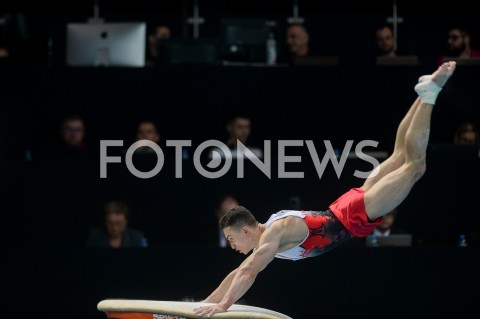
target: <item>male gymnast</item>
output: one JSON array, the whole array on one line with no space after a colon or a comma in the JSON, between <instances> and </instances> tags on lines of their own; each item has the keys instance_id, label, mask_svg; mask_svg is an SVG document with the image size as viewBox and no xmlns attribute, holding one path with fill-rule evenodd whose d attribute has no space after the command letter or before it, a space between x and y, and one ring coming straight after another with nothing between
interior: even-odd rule
<instances>
[{"instance_id":1,"label":"male gymnast","mask_svg":"<svg viewBox=\"0 0 480 319\"><path fill-rule=\"evenodd\" d=\"M383 216L401 204L414 185L424 174L426 167L426 153L429 137L431 115L436 99L442 88L453 73L456 66L456 62L445 62L433 74L420 77L414 89L419 95L397 128L394 152L373 171L360 188L352 188L336 200L324 211L281 211L271 216L265 224L259 223L248 209L242 206L233 207L218 223L232 248L246 255L253 251L241 264L237 269L233 270L203 302L213 304L195 308L195 313L201 316L210 317L217 313L226 312L230 306L240 299L254 283L256 277L275 257L293 260L316 256L324 253L353 237L364 237L372 233L376 225L381 223Z\"/></svg>"}]
</instances>

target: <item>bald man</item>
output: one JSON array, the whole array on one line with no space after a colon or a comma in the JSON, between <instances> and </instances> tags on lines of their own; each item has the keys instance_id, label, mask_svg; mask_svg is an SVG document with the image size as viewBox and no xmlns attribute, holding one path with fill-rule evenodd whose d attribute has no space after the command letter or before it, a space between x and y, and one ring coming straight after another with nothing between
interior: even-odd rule
<instances>
[{"instance_id":1,"label":"bald man","mask_svg":"<svg viewBox=\"0 0 480 319\"><path fill-rule=\"evenodd\" d=\"M292 57L304 57L308 56L310 52L309 43L309 35L307 30L304 25L300 24L292 24L287 28L286 35L286 40L289 52Z\"/></svg>"}]
</instances>

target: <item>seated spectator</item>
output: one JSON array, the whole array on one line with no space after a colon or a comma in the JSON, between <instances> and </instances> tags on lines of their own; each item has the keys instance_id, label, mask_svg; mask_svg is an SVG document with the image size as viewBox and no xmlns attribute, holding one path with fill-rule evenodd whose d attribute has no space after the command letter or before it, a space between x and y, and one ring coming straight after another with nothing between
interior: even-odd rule
<instances>
[{"instance_id":1,"label":"seated spectator","mask_svg":"<svg viewBox=\"0 0 480 319\"><path fill-rule=\"evenodd\" d=\"M83 149L86 147L85 142L85 127L84 122L82 118L78 116L68 116L63 120L61 128L60 134L65 146L68 148L77 149Z\"/></svg>"},{"instance_id":2,"label":"seated spectator","mask_svg":"<svg viewBox=\"0 0 480 319\"><path fill-rule=\"evenodd\" d=\"M218 243L220 247L224 248L228 247L228 245L227 241L223 232L218 226L218 222L230 209L239 205L239 203L235 197L231 195L226 195L221 198L219 203L215 210L215 215L217 219L217 223Z\"/></svg>"},{"instance_id":3,"label":"seated spectator","mask_svg":"<svg viewBox=\"0 0 480 319\"><path fill-rule=\"evenodd\" d=\"M477 129L473 123L468 121L460 124L457 128L455 132L454 139L454 144L471 144L476 145L478 146L480 142L479 137L479 133Z\"/></svg>"},{"instance_id":4,"label":"seated spectator","mask_svg":"<svg viewBox=\"0 0 480 319\"><path fill-rule=\"evenodd\" d=\"M149 142L153 142L159 146L164 157L165 158L169 158L169 160L165 160L166 164L174 163L176 155L175 152L175 148L163 146L159 145L161 141L161 136L158 128L159 126L153 121L149 119L144 119L138 123L135 138L135 143L141 143L135 150L133 157L134 166L141 171L150 171L157 165L158 157L157 153ZM189 153L188 148L184 147L182 149L181 158L185 160L189 158ZM128 148L132 145L128 145L123 150L122 148L123 155L126 155Z\"/></svg>"},{"instance_id":5,"label":"seated spectator","mask_svg":"<svg viewBox=\"0 0 480 319\"><path fill-rule=\"evenodd\" d=\"M304 24L294 23L288 26L286 30L286 50L279 55L278 62L290 65L297 66L302 65L307 66L316 65L327 65L331 66L338 65L338 57L330 54L321 53L311 40L308 28ZM323 47L321 49L325 50L327 48Z\"/></svg>"},{"instance_id":6,"label":"seated spectator","mask_svg":"<svg viewBox=\"0 0 480 319\"><path fill-rule=\"evenodd\" d=\"M419 61L418 57L414 54L413 54L404 50L398 50L397 41L392 27L390 24L382 23L375 28L374 35L376 65L418 65Z\"/></svg>"},{"instance_id":7,"label":"seated spectator","mask_svg":"<svg viewBox=\"0 0 480 319\"><path fill-rule=\"evenodd\" d=\"M289 53L291 57L305 57L310 55L310 37L308 32L306 28L303 24L291 24L286 31L286 41Z\"/></svg>"},{"instance_id":8,"label":"seated spectator","mask_svg":"<svg viewBox=\"0 0 480 319\"><path fill-rule=\"evenodd\" d=\"M475 125L471 121L467 121L460 124L457 128L454 135L454 144L471 145L475 145L475 146L479 152L479 158L480 156L480 137L479 132Z\"/></svg>"},{"instance_id":9,"label":"seated spectator","mask_svg":"<svg viewBox=\"0 0 480 319\"><path fill-rule=\"evenodd\" d=\"M259 158L263 158L263 151L259 148L252 146L248 144L248 140L250 136L252 127L251 119L248 115L244 114L234 114L228 122L227 126L228 138L226 144L231 150L235 150L237 146L238 141L247 146L250 151ZM234 158L237 154L232 154ZM236 153L235 151L231 153Z\"/></svg>"},{"instance_id":10,"label":"seated spectator","mask_svg":"<svg viewBox=\"0 0 480 319\"><path fill-rule=\"evenodd\" d=\"M232 158L236 158L237 156L236 147L237 149L237 143L240 142L244 145L257 157L261 159L263 158L263 152L260 148L249 145L248 142L251 132L251 119L248 115L244 114L236 113L229 119L226 128L228 133L228 137L225 143L230 150ZM224 153L220 150L214 152L222 157ZM210 159L214 156L213 149L210 153ZM247 157L249 155L244 155Z\"/></svg>"},{"instance_id":11,"label":"seated spectator","mask_svg":"<svg viewBox=\"0 0 480 319\"><path fill-rule=\"evenodd\" d=\"M385 215L381 223L377 225L372 233L365 238L365 244L370 247L385 246L412 246L412 241L413 235L403 229L399 228L395 225L396 218L398 214L398 210L394 209ZM399 237L395 235L405 235L401 238L397 238ZM388 241L389 238L394 240L392 241ZM383 238L387 240L381 239Z\"/></svg>"},{"instance_id":12,"label":"seated spectator","mask_svg":"<svg viewBox=\"0 0 480 319\"><path fill-rule=\"evenodd\" d=\"M168 26L160 24L156 24L150 31L148 35L147 57L146 58L147 65L151 66L157 64L159 60L161 60L161 56L163 53L161 44L163 40L171 39L171 30Z\"/></svg>"},{"instance_id":13,"label":"seated spectator","mask_svg":"<svg viewBox=\"0 0 480 319\"><path fill-rule=\"evenodd\" d=\"M128 205L124 202L118 201L111 201L104 206L104 225L92 228L88 237L86 245L87 247L108 248L119 248L142 247L147 247L147 241L143 233L128 227L130 212Z\"/></svg>"},{"instance_id":14,"label":"seated spectator","mask_svg":"<svg viewBox=\"0 0 480 319\"><path fill-rule=\"evenodd\" d=\"M290 65L296 65L300 61L307 61L309 57L311 57L315 54L312 51L310 40L310 36L306 26L303 24L298 23L294 23L289 25L286 30L285 36L286 36L285 40L286 50L280 53L278 60L279 63L284 63Z\"/></svg>"},{"instance_id":15,"label":"seated spectator","mask_svg":"<svg viewBox=\"0 0 480 319\"><path fill-rule=\"evenodd\" d=\"M472 41L470 32L465 26L457 25L452 27L448 31L448 35L447 44L448 46L446 51L442 53L438 59L437 63L440 65L443 63L444 59L459 58L463 59L474 58L480 58L480 51L471 47Z\"/></svg>"},{"instance_id":16,"label":"seated spectator","mask_svg":"<svg viewBox=\"0 0 480 319\"><path fill-rule=\"evenodd\" d=\"M375 29L375 33L376 53L377 57L396 57L397 55L396 49L395 44L396 46L396 40L394 36L392 27L387 24L382 24Z\"/></svg>"},{"instance_id":17,"label":"seated spectator","mask_svg":"<svg viewBox=\"0 0 480 319\"><path fill-rule=\"evenodd\" d=\"M63 118L60 125L59 139L55 141L51 141L37 147L34 147L33 154L33 159L39 158L48 159L85 159L88 157L93 156L93 152L88 148L85 139L86 134L85 131L85 124L83 118L77 115L70 115Z\"/></svg>"},{"instance_id":18,"label":"seated spectator","mask_svg":"<svg viewBox=\"0 0 480 319\"><path fill-rule=\"evenodd\" d=\"M136 141L144 140L148 140L158 144L160 140L160 135L158 131L157 126L153 121L147 120L142 120L138 125L137 130ZM147 146L142 146L135 151L138 152L154 152L154 151L151 147Z\"/></svg>"},{"instance_id":19,"label":"seated spectator","mask_svg":"<svg viewBox=\"0 0 480 319\"><path fill-rule=\"evenodd\" d=\"M384 215L383 221L375 228L374 233L376 236L381 237L388 236L392 234L401 234L405 233L405 231L396 227L395 222L396 217L398 213L396 209Z\"/></svg>"}]
</instances>

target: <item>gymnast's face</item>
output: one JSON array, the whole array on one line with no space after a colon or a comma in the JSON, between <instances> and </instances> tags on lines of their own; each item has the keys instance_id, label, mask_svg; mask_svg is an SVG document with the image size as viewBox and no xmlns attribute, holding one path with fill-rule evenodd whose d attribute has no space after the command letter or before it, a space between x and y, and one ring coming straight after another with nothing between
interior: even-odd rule
<instances>
[{"instance_id":1,"label":"gymnast's face","mask_svg":"<svg viewBox=\"0 0 480 319\"><path fill-rule=\"evenodd\" d=\"M223 228L224 234L232 249L233 249L243 254L247 254L254 248L252 240L250 230L245 226L240 229L241 230L236 230L231 227Z\"/></svg>"}]
</instances>

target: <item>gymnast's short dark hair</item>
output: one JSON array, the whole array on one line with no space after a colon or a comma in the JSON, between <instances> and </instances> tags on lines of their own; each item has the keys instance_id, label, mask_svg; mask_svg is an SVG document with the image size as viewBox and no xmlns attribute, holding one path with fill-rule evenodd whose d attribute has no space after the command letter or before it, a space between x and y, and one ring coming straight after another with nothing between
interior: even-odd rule
<instances>
[{"instance_id":1,"label":"gymnast's short dark hair","mask_svg":"<svg viewBox=\"0 0 480 319\"><path fill-rule=\"evenodd\" d=\"M219 221L219 225L220 229L224 229L231 226L235 230L239 230L245 225L252 227L255 227L258 223L256 219L250 211L246 208L242 206L236 206L228 211Z\"/></svg>"}]
</instances>

